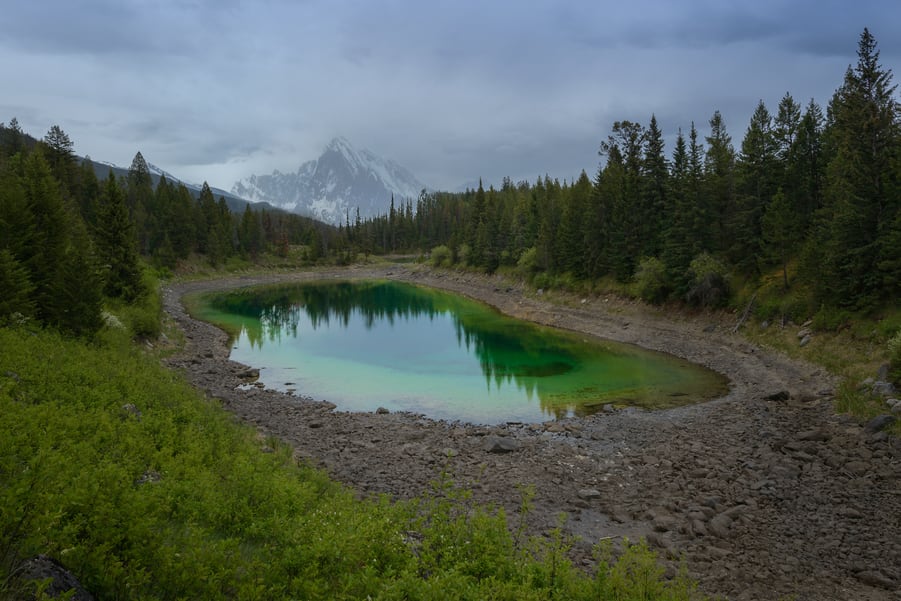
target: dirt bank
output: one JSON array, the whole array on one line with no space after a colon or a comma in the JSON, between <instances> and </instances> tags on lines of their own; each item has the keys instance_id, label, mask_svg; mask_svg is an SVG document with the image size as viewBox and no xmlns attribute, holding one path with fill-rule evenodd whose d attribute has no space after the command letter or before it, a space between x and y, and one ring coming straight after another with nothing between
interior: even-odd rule
<instances>
[{"instance_id":1,"label":"dirt bank","mask_svg":"<svg viewBox=\"0 0 901 601\"><path fill-rule=\"evenodd\" d=\"M820 369L759 348L730 333L728 324L715 317L668 317L640 305L605 298L569 299L554 304L502 279L470 274L436 273L415 267L395 266L239 278L181 284L165 290L165 306L187 335L184 351L168 362L228 409L264 432L292 443L300 454L362 493L387 493L399 499L420 494L444 468L478 500L501 505L513 516L520 504L519 485L531 485L536 493L528 524L535 533L553 528L561 511L567 515L565 530L582 537L575 556L588 564L591 544L603 537L645 538L676 566L681 555L704 591L734 599L774 599L793 594L797 600L898 600L901 582L901 443L880 433L869 433L847 417L832 415L830 378ZM723 373L732 381L728 396L700 405L656 412L625 410L547 424L513 424L491 427L433 421L410 414L354 414L335 411L327 399L305 399L262 389L238 390L242 366L229 361L226 335L215 327L187 317L179 299L186 293L273 282L333 278L385 277L453 291L489 303L509 315L675 354ZM503 454L487 450L494 436L513 439L517 449Z\"/></svg>"}]
</instances>

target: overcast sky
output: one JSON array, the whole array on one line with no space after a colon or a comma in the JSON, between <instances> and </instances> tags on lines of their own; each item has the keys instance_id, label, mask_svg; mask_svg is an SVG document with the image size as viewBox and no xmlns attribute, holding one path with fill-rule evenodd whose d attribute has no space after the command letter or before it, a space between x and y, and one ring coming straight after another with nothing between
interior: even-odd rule
<instances>
[{"instance_id":1,"label":"overcast sky","mask_svg":"<svg viewBox=\"0 0 901 601\"><path fill-rule=\"evenodd\" d=\"M480 177L497 184L503 176L533 180L542 173L568 180L584 169L593 177L598 165L597 149L615 120L647 122L654 112L671 146L675 132L695 121L703 135L713 111L720 109L737 148L756 103L762 98L773 113L786 91L803 105L812 97L824 106L853 62L860 32L868 26L880 45L882 64L898 74L901 67L901 3L897 0L629 0L518 1L184 0L18 0L4 4L0 26L0 122L16 116L24 130L40 138L56 123L73 139L77 153L127 166L139 149L147 160L190 182L204 181L225 189L246 175L295 170L301 162L317 157L329 140L339 135L407 167L427 185L450 190Z\"/></svg>"}]
</instances>

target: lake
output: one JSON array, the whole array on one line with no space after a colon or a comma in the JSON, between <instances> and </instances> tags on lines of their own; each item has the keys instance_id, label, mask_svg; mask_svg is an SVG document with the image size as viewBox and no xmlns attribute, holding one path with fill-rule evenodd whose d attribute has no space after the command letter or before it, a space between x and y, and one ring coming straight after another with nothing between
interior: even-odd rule
<instances>
[{"instance_id":1,"label":"lake","mask_svg":"<svg viewBox=\"0 0 901 601\"><path fill-rule=\"evenodd\" d=\"M330 281L240 289L201 296L197 316L221 326L232 334L231 359L260 369L260 381L267 387L334 402L343 411L373 411L378 408L424 414L431 418L492 425L510 421L529 422L594 413L606 404L661 408L693 403L722 395L728 389L725 377L672 356L513 319L484 304L450 293L401 283L380 281Z\"/></svg>"}]
</instances>

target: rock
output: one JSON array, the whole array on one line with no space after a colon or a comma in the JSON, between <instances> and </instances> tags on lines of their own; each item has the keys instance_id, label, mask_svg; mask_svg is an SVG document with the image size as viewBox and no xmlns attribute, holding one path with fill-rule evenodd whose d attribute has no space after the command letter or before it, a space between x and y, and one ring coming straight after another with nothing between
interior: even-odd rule
<instances>
[{"instance_id":1,"label":"rock","mask_svg":"<svg viewBox=\"0 0 901 601\"><path fill-rule=\"evenodd\" d=\"M41 599L54 599L63 598L73 601L94 601L93 595L84 589L76 577L57 561L45 555L39 555L23 562L18 570L17 579L23 584L35 581L50 580L49 584L43 589Z\"/></svg>"},{"instance_id":2,"label":"rock","mask_svg":"<svg viewBox=\"0 0 901 601\"><path fill-rule=\"evenodd\" d=\"M378 407L375 412L376 414L383 415L388 414L391 412L389 410L383 407Z\"/></svg>"},{"instance_id":3,"label":"rock","mask_svg":"<svg viewBox=\"0 0 901 601\"><path fill-rule=\"evenodd\" d=\"M877 381L873 383L872 388L873 393L886 398L895 395L897 391L895 387L891 382L881 381Z\"/></svg>"},{"instance_id":4,"label":"rock","mask_svg":"<svg viewBox=\"0 0 901 601\"><path fill-rule=\"evenodd\" d=\"M140 421L142 414L140 410L132 403L127 403L121 407L123 420L133 417L137 420Z\"/></svg>"},{"instance_id":5,"label":"rock","mask_svg":"<svg viewBox=\"0 0 901 601\"><path fill-rule=\"evenodd\" d=\"M146 470L139 478L135 480L134 484L137 486L145 484L158 482L162 480L162 476L154 470Z\"/></svg>"},{"instance_id":6,"label":"rock","mask_svg":"<svg viewBox=\"0 0 901 601\"><path fill-rule=\"evenodd\" d=\"M708 333L712 333L716 331L716 324L709 324L708 326L704 327L703 332Z\"/></svg>"},{"instance_id":7,"label":"rock","mask_svg":"<svg viewBox=\"0 0 901 601\"><path fill-rule=\"evenodd\" d=\"M601 496L601 492L599 490L591 488L587 488L581 489L577 492L579 498L587 500L597 498Z\"/></svg>"},{"instance_id":8,"label":"rock","mask_svg":"<svg viewBox=\"0 0 901 601\"><path fill-rule=\"evenodd\" d=\"M512 438L493 436L488 436L483 439L482 447L485 451L491 453L506 453L515 451L520 448L520 443Z\"/></svg>"},{"instance_id":9,"label":"rock","mask_svg":"<svg viewBox=\"0 0 901 601\"><path fill-rule=\"evenodd\" d=\"M773 401L785 401L789 400L790 396L789 391L782 390L771 394L764 397L764 400Z\"/></svg>"},{"instance_id":10,"label":"rock","mask_svg":"<svg viewBox=\"0 0 901 601\"><path fill-rule=\"evenodd\" d=\"M260 373L259 369L253 368L246 368L248 369L241 370L236 373L236 376L242 380L253 381L258 380Z\"/></svg>"},{"instance_id":11,"label":"rock","mask_svg":"<svg viewBox=\"0 0 901 601\"><path fill-rule=\"evenodd\" d=\"M729 538L731 535L731 530L732 518L724 513L720 513L713 517L710 521L707 526L708 531L718 537L723 538Z\"/></svg>"},{"instance_id":12,"label":"rock","mask_svg":"<svg viewBox=\"0 0 901 601\"><path fill-rule=\"evenodd\" d=\"M870 467L868 463L863 461L850 461L844 465L845 471L854 476L861 476L867 473Z\"/></svg>"},{"instance_id":13,"label":"rock","mask_svg":"<svg viewBox=\"0 0 901 601\"><path fill-rule=\"evenodd\" d=\"M889 578L881 572L876 570L869 570L857 573L856 578L865 584L872 586L884 588L889 590L893 590L897 587L897 583L893 580Z\"/></svg>"},{"instance_id":14,"label":"rock","mask_svg":"<svg viewBox=\"0 0 901 601\"><path fill-rule=\"evenodd\" d=\"M810 343L811 339L811 338L810 334L801 339L798 345L802 348L806 346Z\"/></svg>"},{"instance_id":15,"label":"rock","mask_svg":"<svg viewBox=\"0 0 901 601\"><path fill-rule=\"evenodd\" d=\"M552 433L562 433L566 431L566 429L564 425L558 422L552 422L545 425L544 431Z\"/></svg>"},{"instance_id":16,"label":"rock","mask_svg":"<svg viewBox=\"0 0 901 601\"><path fill-rule=\"evenodd\" d=\"M769 329L770 323L768 320L763 320L765 321L761 322L760 327L763 330Z\"/></svg>"},{"instance_id":17,"label":"rock","mask_svg":"<svg viewBox=\"0 0 901 601\"><path fill-rule=\"evenodd\" d=\"M805 338L809 338L812 334L810 330L811 329L805 328L801 329L797 334L797 339L802 340Z\"/></svg>"},{"instance_id":18,"label":"rock","mask_svg":"<svg viewBox=\"0 0 901 601\"><path fill-rule=\"evenodd\" d=\"M802 432L797 435L797 440L801 441L824 442L830 440L830 436L823 428L816 429Z\"/></svg>"},{"instance_id":19,"label":"rock","mask_svg":"<svg viewBox=\"0 0 901 601\"><path fill-rule=\"evenodd\" d=\"M884 430L893 424L897 419L894 415L884 414L875 417L868 421L864 429L867 433L875 433Z\"/></svg>"}]
</instances>

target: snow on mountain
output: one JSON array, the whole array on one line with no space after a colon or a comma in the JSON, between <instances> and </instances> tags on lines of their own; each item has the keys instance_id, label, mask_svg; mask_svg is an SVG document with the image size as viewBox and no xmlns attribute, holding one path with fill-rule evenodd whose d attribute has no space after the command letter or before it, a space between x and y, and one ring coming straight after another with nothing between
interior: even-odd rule
<instances>
[{"instance_id":1,"label":"snow on mountain","mask_svg":"<svg viewBox=\"0 0 901 601\"><path fill-rule=\"evenodd\" d=\"M385 214L388 210L393 193L396 206L409 199L415 200L426 187L409 171L395 162L382 158L367 150L356 150L345 138L332 139L318 159L305 162L294 173L283 173L277 170L268 175L253 175L235 183L231 190L233 194L254 201L264 201L289 211L312 216L323 221L336 224L343 223L347 214L353 219L358 207L362 218Z\"/></svg>"}]
</instances>

